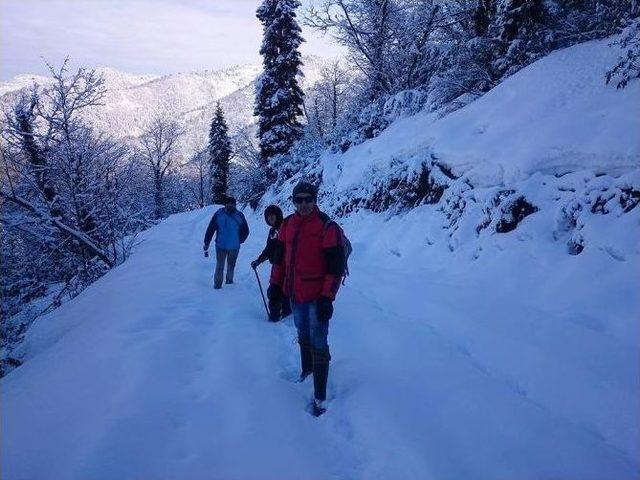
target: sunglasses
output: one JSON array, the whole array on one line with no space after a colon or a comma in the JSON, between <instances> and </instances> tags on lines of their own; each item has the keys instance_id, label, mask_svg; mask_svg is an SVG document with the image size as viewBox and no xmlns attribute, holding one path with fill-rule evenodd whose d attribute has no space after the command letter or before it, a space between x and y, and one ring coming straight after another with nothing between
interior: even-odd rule
<instances>
[{"instance_id":1,"label":"sunglasses","mask_svg":"<svg viewBox=\"0 0 640 480\"><path fill-rule=\"evenodd\" d=\"M309 203L313 203L315 200L313 196L295 196L297 197L293 197L293 202L296 204Z\"/></svg>"}]
</instances>

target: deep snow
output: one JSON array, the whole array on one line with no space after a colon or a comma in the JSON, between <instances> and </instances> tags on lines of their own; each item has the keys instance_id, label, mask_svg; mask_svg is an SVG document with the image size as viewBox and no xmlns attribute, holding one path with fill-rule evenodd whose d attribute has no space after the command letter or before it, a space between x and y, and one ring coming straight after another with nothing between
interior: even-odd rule
<instances>
[{"instance_id":1,"label":"deep snow","mask_svg":"<svg viewBox=\"0 0 640 480\"><path fill-rule=\"evenodd\" d=\"M350 217L344 225L354 242L351 275L339 295L329 337L332 350L328 413L317 420L304 411L312 390L311 381L301 385L287 381L297 373L297 347L292 323L267 324L256 282L248 265L262 246L267 230L258 216L250 219L253 232L239 259L236 285L212 290L212 261L202 258L201 244L211 208L173 216L147 232L133 256L61 308L38 320L28 333L25 364L2 379L2 477L8 479L343 479L636 479L640 473L638 458L640 441L638 325L640 272L637 251L621 262L597 248L573 257L554 247L553 239L525 243L517 232L485 240L483 255L471 262L463 250L451 253L444 244L426 245L422 207L401 218L362 213ZM518 227L536 229L535 214ZM625 217L638 224L638 207Z\"/></svg>"},{"instance_id":2,"label":"deep snow","mask_svg":"<svg viewBox=\"0 0 640 480\"><path fill-rule=\"evenodd\" d=\"M321 160L323 205L330 210L372 193L379 184L426 165L446 189L439 200L401 213L391 210L378 214L356 211L341 220L354 245L350 278L339 294L330 333L333 360L329 380L329 412L316 420L304 411L313 387L289 382L299 368L292 320L268 325L255 279L248 265L262 247L267 231L260 214L249 217L253 233L240 255L236 285L212 290L213 261L202 258L201 243L212 208L174 216L145 233L133 256L62 307L36 321L17 355L26 361L2 380L2 478L12 479L297 479L634 480L640 477L640 210L634 199L640 189L640 82L620 92L604 85L604 70L617 53L601 40L554 53L522 70L475 102L442 119L424 113L395 122L379 136L340 154L326 153ZM496 234L498 223L520 195L539 208L508 233ZM452 180L435 162L462 176ZM288 197L288 184L276 197ZM267 268L260 270L266 287Z\"/></svg>"}]
</instances>

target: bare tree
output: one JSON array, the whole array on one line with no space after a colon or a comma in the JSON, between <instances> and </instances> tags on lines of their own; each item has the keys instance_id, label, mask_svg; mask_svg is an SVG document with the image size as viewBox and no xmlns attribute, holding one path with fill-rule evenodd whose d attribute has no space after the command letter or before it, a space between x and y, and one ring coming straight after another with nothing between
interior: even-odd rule
<instances>
[{"instance_id":1,"label":"bare tree","mask_svg":"<svg viewBox=\"0 0 640 480\"><path fill-rule=\"evenodd\" d=\"M2 137L9 148L13 148L12 165L5 168L11 173L4 178L0 190L0 196L56 230L63 239L73 239L89 257L97 257L109 267L114 266L114 260L102 249L91 235L95 230L95 222L82 190L88 186L85 175L92 168L86 162L92 146L90 130L78 116L83 109L102 105L105 92L103 79L92 70L80 69L69 76L67 59L58 70L47 64L54 80L53 84L46 89L34 84L28 95L23 96L11 112L6 113ZM61 195L60 189L65 189L70 196Z\"/></svg>"},{"instance_id":2,"label":"bare tree","mask_svg":"<svg viewBox=\"0 0 640 480\"><path fill-rule=\"evenodd\" d=\"M59 70L49 66L54 81L45 87L34 85L5 112L0 122L0 206L3 212L0 223L3 240L1 246L3 285L0 305L3 316L12 316L35 298L50 294L54 308L63 296L73 296L113 266L124 261L133 245L137 233L147 225L147 210L139 205L137 183L140 175L134 171L130 149L108 137L97 133L80 115L84 109L101 107L105 93L102 79L93 72L83 69L69 74L66 61ZM19 336L24 329L19 321L15 333ZM7 332L0 328L3 340Z\"/></svg>"},{"instance_id":3,"label":"bare tree","mask_svg":"<svg viewBox=\"0 0 640 480\"><path fill-rule=\"evenodd\" d=\"M179 142L185 131L176 121L160 114L154 117L141 136L138 154L150 170L153 178L155 209L155 218L162 218L164 214L164 184L167 172L177 159L177 149Z\"/></svg>"},{"instance_id":4,"label":"bare tree","mask_svg":"<svg viewBox=\"0 0 640 480\"><path fill-rule=\"evenodd\" d=\"M321 70L319 79L306 95L305 112L309 125L324 143L328 143L330 135L335 129L339 120L346 112L355 94L352 82L353 76L345 67L340 60L334 60Z\"/></svg>"},{"instance_id":5,"label":"bare tree","mask_svg":"<svg viewBox=\"0 0 640 480\"><path fill-rule=\"evenodd\" d=\"M189 162L183 167L189 171L187 185L187 189L192 195L200 208L210 203L211 193L210 183L211 185L209 157L207 149L205 149L195 153L191 158Z\"/></svg>"},{"instance_id":6,"label":"bare tree","mask_svg":"<svg viewBox=\"0 0 640 480\"><path fill-rule=\"evenodd\" d=\"M392 0L373 0L365 2L361 0L323 0L318 7L311 5L305 15L305 24L321 31L332 33L337 42L348 48L351 62L369 81L369 96L374 99L390 91L391 81L388 71L385 67L389 59L389 47L391 43L393 18L396 13L396 3Z\"/></svg>"}]
</instances>

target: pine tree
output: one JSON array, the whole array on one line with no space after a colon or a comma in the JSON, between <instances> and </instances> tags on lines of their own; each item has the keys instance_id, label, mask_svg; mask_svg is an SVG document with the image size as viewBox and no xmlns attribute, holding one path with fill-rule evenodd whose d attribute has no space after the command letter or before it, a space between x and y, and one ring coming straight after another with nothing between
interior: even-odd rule
<instances>
[{"instance_id":1,"label":"pine tree","mask_svg":"<svg viewBox=\"0 0 640 480\"><path fill-rule=\"evenodd\" d=\"M210 174L212 189L212 200L217 203L222 203L227 193L229 172L229 165L232 154L231 142L228 133L228 128L221 105L218 102L210 128L208 149L209 153Z\"/></svg>"},{"instance_id":2,"label":"pine tree","mask_svg":"<svg viewBox=\"0 0 640 480\"><path fill-rule=\"evenodd\" d=\"M258 132L262 162L269 178L276 172L271 171L270 163L275 156L287 154L297 139L301 138L302 128L299 120L302 114L303 93L295 77L301 74L301 55L298 49L302 42L301 31L296 19L296 9L301 3L297 0L264 0L256 13L263 26L264 37L260 52L263 57L263 72L258 80L256 88L255 115L259 117Z\"/></svg>"}]
</instances>

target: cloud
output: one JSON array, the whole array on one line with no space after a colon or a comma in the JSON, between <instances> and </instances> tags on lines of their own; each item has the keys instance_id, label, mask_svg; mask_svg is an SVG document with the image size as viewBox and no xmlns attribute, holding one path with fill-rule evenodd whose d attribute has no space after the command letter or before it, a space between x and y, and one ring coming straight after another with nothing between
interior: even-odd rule
<instances>
[{"instance_id":1,"label":"cloud","mask_svg":"<svg viewBox=\"0 0 640 480\"><path fill-rule=\"evenodd\" d=\"M237 64L260 62L258 51L261 39L261 26L254 14L260 0L0 0L0 76L5 80L21 73L45 73L41 56L58 65L66 56L70 56L73 65L96 66L103 65L134 73L153 73L160 74L184 71L213 70ZM305 29L304 33L309 41L303 47L303 53L333 56L340 50Z\"/></svg>"}]
</instances>

